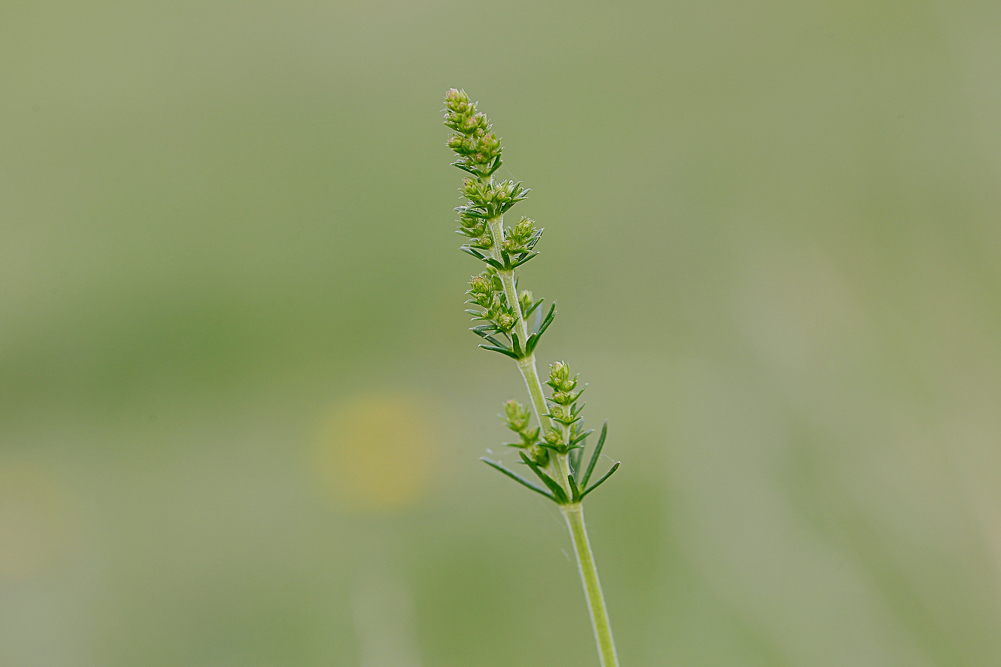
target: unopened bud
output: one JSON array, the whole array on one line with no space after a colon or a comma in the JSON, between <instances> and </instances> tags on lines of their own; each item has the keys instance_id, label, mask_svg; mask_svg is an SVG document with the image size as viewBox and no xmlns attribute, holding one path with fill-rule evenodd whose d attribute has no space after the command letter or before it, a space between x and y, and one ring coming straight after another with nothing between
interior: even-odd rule
<instances>
[{"instance_id":1,"label":"unopened bud","mask_svg":"<svg viewBox=\"0 0 1001 667\"><path fill-rule=\"evenodd\" d=\"M470 104L469 99L464 91L452 88L447 91L445 97L446 106L451 111L459 113L463 113L468 110Z\"/></svg>"},{"instance_id":2,"label":"unopened bud","mask_svg":"<svg viewBox=\"0 0 1001 667\"><path fill-rule=\"evenodd\" d=\"M569 366L564 362L556 362L550 365L550 382L554 385L562 385L569 378Z\"/></svg>"},{"instance_id":3,"label":"unopened bud","mask_svg":"<svg viewBox=\"0 0 1001 667\"><path fill-rule=\"evenodd\" d=\"M514 236L524 241L531 237L534 230L534 220L523 216L515 227L513 231Z\"/></svg>"},{"instance_id":4,"label":"unopened bud","mask_svg":"<svg viewBox=\"0 0 1001 667\"><path fill-rule=\"evenodd\" d=\"M509 428L514 431L521 432L527 428L530 418L529 412L516 399L511 399L505 403L505 412L507 419Z\"/></svg>"},{"instance_id":5,"label":"unopened bud","mask_svg":"<svg viewBox=\"0 0 1001 667\"><path fill-rule=\"evenodd\" d=\"M482 276L473 276L469 283L469 293L473 295L490 295L493 291L489 280L488 280Z\"/></svg>"}]
</instances>

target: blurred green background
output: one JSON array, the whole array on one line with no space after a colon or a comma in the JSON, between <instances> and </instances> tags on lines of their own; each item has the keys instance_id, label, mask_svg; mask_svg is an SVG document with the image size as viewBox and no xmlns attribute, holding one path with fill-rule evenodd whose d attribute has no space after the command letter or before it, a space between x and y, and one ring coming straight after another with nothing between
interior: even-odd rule
<instances>
[{"instance_id":1,"label":"blurred green background","mask_svg":"<svg viewBox=\"0 0 1001 667\"><path fill-rule=\"evenodd\" d=\"M474 260L458 252L453 219L461 173L451 168L440 113L445 89L463 86L491 117L506 146L503 172L534 189L518 209L548 229L522 284L561 304L560 315L539 350L542 364L565 358L589 385L590 425L610 419L609 456L624 462L616 478L589 501L589 525L624 666L1001 665L1001 4L993 2L365 2L6 2L0 30L0 666L167 667L598 665L583 599L558 510L477 462L509 436L496 413L524 389L513 363L477 349L461 301Z\"/></svg>"}]
</instances>

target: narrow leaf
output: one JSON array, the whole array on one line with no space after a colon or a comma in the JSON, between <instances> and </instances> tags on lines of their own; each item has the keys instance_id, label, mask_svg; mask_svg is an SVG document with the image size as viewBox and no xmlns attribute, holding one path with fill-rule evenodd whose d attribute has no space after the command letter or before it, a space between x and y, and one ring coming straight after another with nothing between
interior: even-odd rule
<instances>
[{"instance_id":1,"label":"narrow leaf","mask_svg":"<svg viewBox=\"0 0 1001 667\"><path fill-rule=\"evenodd\" d=\"M488 333L474 330L474 333L486 340L492 345L497 347L504 348L503 344Z\"/></svg>"},{"instance_id":2,"label":"narrow leaf","mask_svg":"<svg viewBox=\"0 0 1001 667\"><path fill-rule=\"evenodd\" d=\"M597 482L585 491L583 493L581 497L582 499L584 497L599 486L613 474L620 466L620 462L616 462L605 475L600 478Z\"/></svg>"},{"instance_id":3,"label":"narrow leaf","mask_svg":"<svg viewBox=\"0 0 1001 667\"><path fill-rule=\"evenodd\" d=\"M518 452L524 463L527 464L540 479L552 492L559 502L566 503L567 501L566 493L560 485L547 474L523 452Z\"/></svg>"},{"instance_id":4,"label":"narrow leaf","mask_svg":"<svg viewBox=\"0 0 1001 667\"><path fill-rule=\"evenodd\" d=\"M533 353L538 341L538 336L535 334L531 334L526 344L526 353L529 355Z\"/></svg>"},{"instance_id":5,"label":"narrow leaf","mask_svg":"<svg viewBox=\"0 0 1001 667\"><path fill-rule=\"evenodd\" d=\"M607 433L607 419L603 425L602 430L586 471L583 477L581 486L586 487L599 457L604 444Z\"/></svg>"},{"instance_id":6,"label":"narrow leaf","mask_svg":"<svg viewBox=\"0 0 1001 667\"><path fill-rule=\"evenodd\" d=\"M552 450L558 453L563 454L567 452L567 447L563 444L553 445L545 441L541 441L537 443L540 447Z\"/></svg>"},{"instance_id":7,"label":"narrow leaf","mask_svg":"<svg viewBox=\"0 0 1001 667\"><path fill-rule=\"evenodd\" d=\"M545 317L539 329L535 334L540 338L545 331L550 325L554 319L556 314L556 303L554 302L551 306L549 311Z\"/></svg>"},{"instance_id":8,"label":"narrow leaf","mask_svg":"<svg viewBox=\"0 0 1001 667\"><path fill-rule=\"evenodd\" d=\"M584 451L584 445L578 445L573 449L577 451L571 451L568 458L570 466L575 478L580 477L580 466Z\"/></svg>"},{"instance_id":9,"label":"narrow leaf","mask_svg":"<svg viewBox=\"0 0 1001 667\"><path fill-rule=\"evenodd\" d=\"M462 251L467 253L482 261L486 256L478 250L471 247L467 245L463 245L458 248Z\"/></svg>"},{"instance_id":10,"label":"narrow leaf","mask_svg":"<svg viewBox=\"0 0 1001 667\"><path fill-rule=\"evenodd\" d=\"M569 485L571 490L571 494L573 502L579 502L582 498L580 491L576 484L574 477L571 473L567 477Z\"/></svg>"},{"instance_id":11,"label":"narrow leaf","mask_svg":"<svg viewBox=\"0 0 1001 667\"><path fill-rule=\"evenodd\" d=\"M516 268L520 267L538 255L540 253L534 251L523 255L514 263L513 262L512 268Z\"/></svg>"},{"instance_id":12,"label":"narrow leaf","mask_svg":"<svg viewBox=\"0 0 1001 667\"><path fill-rule=\"evenodd\" d=\"M462 215L483 219L488 219L490 216L484 211L476 207L470 206L461 206L454 209L454 210Z\"/></svg>"},{"instance_id":13,"label":"narrow leaf","mask_svg":"<svg viewBox=\"0 0 1001 667\"><path fill-rule=\"evenodd\" d=\"M493 258L484 256L481 261L483 261L492 267L498 270L504 270L505 268L504 264Z\"/></svg>"},{"instance_id":14,"label":"narrow leaf","mask_svg":"<svg viewBox=\"0 0 1001 667\"><path fill-rule=\"evenodd\" d=\"M528 309L523 313L523 318L527 319L542 303L545 299L540 299L531 305L530 305Z\"/></svg>"},{"instance_id":15,"label":"narrow leaf","mask_svg":"<svg viewBox=\"0 0 1001 667\"><path fill-rule=\"evenodd\" d=\"M516 473L508 469L500 463L493 461L485 457L480 457L482 461L521 484L534 491L543 495L556 503L556 499L551 493L539 486L527 480Z\"/></svg>"},{"instance_id":16,"label":"narrow leaf","mask_svg":"<svg viewBox=\"0 0 1001 667\"><path fill-rule=\"evenodd\" d=\"M594 432L594 429L589 429L578 436L569 444L572 446L576 445L585 439Z\"/></svg>"},{"instance_id":17,"label":"narrow leaf","mask_svg":"<svg viewBox=\"0 0 1001 667\"><path fill-rule=\"evenodd\" d=\"M523 354L517 333L512 332L513 346L514 351L518 359L523 358L528 355Z\"/></svg>"},{"instance_id":18,"label":"narrow leaf","mask_svg":"<svg viewBox=\"0 0 1001 667\"><path fill-rule=\"evenodd\" d=\"M480 344L479 347L484 349L498 352L515 360L520 360L519 357L509 350L498 346Z\"/></svg>"}]
</instances>

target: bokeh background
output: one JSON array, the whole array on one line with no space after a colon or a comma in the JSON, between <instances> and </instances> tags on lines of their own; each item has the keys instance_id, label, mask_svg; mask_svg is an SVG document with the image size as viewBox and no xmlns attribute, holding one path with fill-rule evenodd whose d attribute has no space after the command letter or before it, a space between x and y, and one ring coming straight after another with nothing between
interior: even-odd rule
<instances>
[{"instance_id":1,"label":"bokeh background","mask_svg":"<svg viewBox=\"0 0 1001 667\"><path fill-rule=\"evenodd\" d=\"M523 180L534 192L518 209L548 229L522 283L561 308L539 351L543 363L565 358L587 383L590 425L609 419L608 455L624 464L615 479L589 501L589 525L624 666L946 666L1001 665L1001 3L981 1L544 2L358 1L4 2L0 26L0 664L6 667L185 667L598 665L560 513L476 460L509 436L497 416L505 399L525 393L513 363L477 349L461 301L476 261L458 252L453 219L461 173L451 168L440 113L445 88L465 87L506 141L504 176Z\"/></svg>"}]
</instances>

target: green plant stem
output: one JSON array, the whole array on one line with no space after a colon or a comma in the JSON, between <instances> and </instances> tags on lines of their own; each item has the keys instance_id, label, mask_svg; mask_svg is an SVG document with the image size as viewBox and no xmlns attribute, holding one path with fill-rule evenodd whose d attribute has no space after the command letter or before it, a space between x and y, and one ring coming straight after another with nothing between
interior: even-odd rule
<instances>
[{"instance_id":1,"label":"green plant stem","mask_svg":"<svg viewBox=\"0 0 1001 667\"><path fill-rule=\"evenodd\" d=\"M548 412L544 396L544 391L537 370L535 357L534 353L518 361L518 365L529 392L537 421L542 426L544 431L550 427L549 419L545 416ZM517 317L516 332L523 347L527 342L529 337L527 324L523 315L520 302L518 298L515 276L513 271L498 271L509 303ZM503 216L488 221L493 241L492 255L500 261L500 249L504 241Z\"/></svg>"},{"instance_id":2,"label":"green plant stem","mask_svg":"<svg viewBox=\"0 0 1001 667\"><path fill-rule=\"evenodd\" d=\"M554 453L553 457L554 461L554 466L557 473L557 478L569 498L572 498L572 494L568 479L570 472L568 458L568 454L562 454Z\"/></svg>"},{"instance_id":3,"label":"green plant stem","mask_svg":"<svg viewBox=\"0 0 1001 667\"><path fill-rule=\"evenodd\" d=\"M548 428L550 424L548 417L544 416L548 413L542 387L537 370L535 357L533 352L529 357L518 362L519 368L527 386L538 421L544 428Z\"/></svg>"},{"instance_id":4,"label":"green plant stem","mask_svg":"<svg viewBox=\"0 0 1001 667\"><path fill-rule=\"evenodd\" d=\"M618 661L610 624L601 586L588 537L581 503L560 506L567 523L576 555L578 567L587 600L590 616L600 659L601 667L618 667Z\"/></svg>"}]
</instances>

